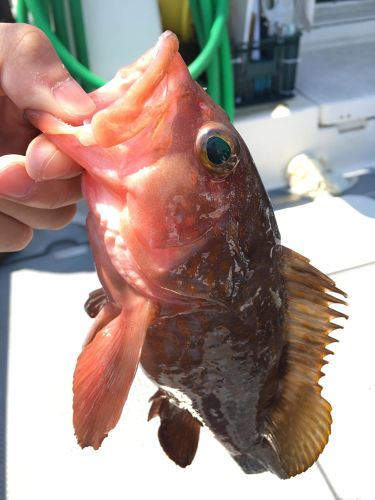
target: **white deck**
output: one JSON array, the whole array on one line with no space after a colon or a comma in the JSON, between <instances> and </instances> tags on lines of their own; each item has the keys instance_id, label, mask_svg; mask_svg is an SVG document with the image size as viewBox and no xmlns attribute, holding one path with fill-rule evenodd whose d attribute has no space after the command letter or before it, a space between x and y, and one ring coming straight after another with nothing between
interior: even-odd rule
<instances>
[{"instance_id":1,"label":"white deck","mask_svg":"<svg viewBox=\"0 0 375 500\"><path fill-rule=\"evenodd\" d=\"M202 433L195 462L185 470L179 468L165 456L157 440L158 420L147 423L148 399L155 389L142 373L138 374L121 420L99 451L78 448L73 434L71 381L76 358L91 321L84 313L82 305L89 291L99 285L94 272L49 272L49 268L86 268L89 257L85 244L75 245L68 244L51 251L48 256L32 259L7 275L3 267L1 275L2 288L8 276L10 297L8 405L7 416L7 446L6 459L8 500L61 500L80 498L117 500L132 495L147 498L204 498L208 496L219 499L248 497L259 499L278 498L288 500L330 500L335 497L317 466L296 478L284 482L269 473L253 476L245 475L205 428ZM341 263L352 254L353 248L371 244L375 249L375 201L368 199L361 215L346 200L329 199L279 212L278 217L285 244L310 255L313 263L324 264L324 254L331 273L335 255L339 264L334 275L338 285L348 292L350 319L339 334L340 342L333 347L337 353L326 369L325 394L332 404L334 422L330 441L320 460L320 465L340 499L374 500L372 451L375 438L373 423L375 419L373 354L375 343L372 309L375 277L375 262L357 262L358 269L342 270ZM339 238L321 239L327 228L343 209L342 203L346 203L346 221L349 226L353 220L373 238L350 243Z\"/></svg>"}]
</instances>

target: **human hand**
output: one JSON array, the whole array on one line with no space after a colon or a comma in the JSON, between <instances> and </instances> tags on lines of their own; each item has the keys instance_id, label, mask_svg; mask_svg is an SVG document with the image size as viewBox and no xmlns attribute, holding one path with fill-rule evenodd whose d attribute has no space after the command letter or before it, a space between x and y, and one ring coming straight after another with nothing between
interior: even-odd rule
<instances>
[{"instance_id":1,"label":"human hand","mask_svg":"<svg viewBox=\"0 0 375 500\"><path fill-rule=\"evenodd\" d=\"M81 168L71 159L58 150L53 144L27 121L24 114L25 110L36 110L49 112L72 124L78 122L93 111L94 104L84 91L71 77L59 59L48 39L41 31L32 26L24 24L10 24L2 23L0 27L0 114L1 118L0 135L0 252L16 251L23 248L31 241L34 228L60 228L70 222L75 212L75 205L81 196L80 183Z\"/></svg>"}]
</instances>

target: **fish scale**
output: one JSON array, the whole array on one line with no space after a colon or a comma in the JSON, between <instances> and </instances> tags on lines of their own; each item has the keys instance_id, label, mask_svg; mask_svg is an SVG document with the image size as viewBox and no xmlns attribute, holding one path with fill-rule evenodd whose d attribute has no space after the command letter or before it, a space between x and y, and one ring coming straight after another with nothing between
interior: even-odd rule
<instances>
[{"instance_id":1,"label":"fish scale","mask_svg":"<svg viewBox=\"0 0 375 500\"><path fill-rule=\"evenodd\" d=\"M95 321L78 360L73 381L73 422L79 445L98 448L119 420L139 363L158 389L150 401L149 418L160 417L159 441L166 454L181 467L191 464L196 453L202 426L208 427L246 473L272 472L284 479L303 472L315 462L328 441L332 421L330 404L322 397L319 382L333 331L342 327L332 321L347 315L334 309L334 304L344 305L346 295L329 278L310 265L308 259L282 246L272 207L247 146L219 106L193 81L178 51L178 39L168 31L161 36L156 46L132 65L120 71L110 83L90 94L97 109L79 125L70 125L49 114L33 111L30 119L48 138L83 167L83 191L89 207L88 232L102 289L91 294L84 308Z\"/></svg>"}]
</instances>

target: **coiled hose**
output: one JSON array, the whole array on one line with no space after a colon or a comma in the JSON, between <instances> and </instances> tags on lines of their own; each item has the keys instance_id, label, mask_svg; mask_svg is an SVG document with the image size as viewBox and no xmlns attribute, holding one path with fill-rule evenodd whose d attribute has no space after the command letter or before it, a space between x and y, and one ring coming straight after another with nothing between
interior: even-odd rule
<instances>
[{"instance_id":1,"label":"coiled hose","mask_svg":"<svg viewBox=\"0 0 375 500\"><path fill-rule=\"evenodd\" d=\"M225 109L230 119L234 119L234 96L233 75L229 39L227 30L228 0L189 0L190 6L199 44L201 51L197 58L189 65L189 71L195 80L205 71L207 72L207 90L211 97ZM101 86L106 83L104 79L90 71L84 29L81 0L69 0L70 15L75 47L71 47L68 34L67 23L67 15L63 0L17 0L17 22L29 22L29 13L31 13L35 25L41 29L49 38L59 56L69 71L88 91ZM54 28L51 27L50 20L52 16ZM71 53L75 51L76 57Z\"/></svg>"}]
</instances>

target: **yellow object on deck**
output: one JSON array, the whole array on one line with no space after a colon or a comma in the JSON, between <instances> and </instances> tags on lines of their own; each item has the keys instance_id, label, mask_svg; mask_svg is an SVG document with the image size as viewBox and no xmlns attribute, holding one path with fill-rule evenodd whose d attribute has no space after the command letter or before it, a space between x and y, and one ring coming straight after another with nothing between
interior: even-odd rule
<instances>
[{"instance_id":1,"label":"yellow object on deck","mask_svg":"<svg viewBox=\"0 0 375 500\"><path fill-rule=\"evenodd\" d=\"M192 17L188 0L183 0L179 1L173 0L159 0L160 15L161 15L163 27L165 29L169 29L176 33L180 40L184 42L187 42L191 40L194 31Z\"/></svg>"}]
</instances>

